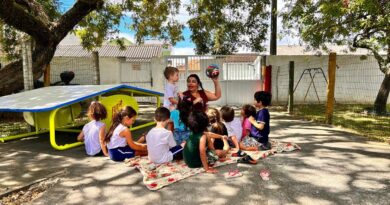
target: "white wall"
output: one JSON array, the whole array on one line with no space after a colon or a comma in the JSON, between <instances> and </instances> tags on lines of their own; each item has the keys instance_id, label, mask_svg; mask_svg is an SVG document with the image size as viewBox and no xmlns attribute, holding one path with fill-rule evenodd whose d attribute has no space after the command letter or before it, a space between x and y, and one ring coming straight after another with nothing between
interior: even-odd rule
<instances>
[{"instance_id":1,"label":"white wall","mask_svg":"<svg viewBox=\"0 0 390 205\"><path fill-rule=\"evenodd\" d=\"M336 68L335 98L336 102L351 103L366 103L370 104L374 102L384 75L379 69L377 62L373 56L369 56L363 61L360 56L344 55L339 55L337 59L338 70ZM295 61L294 80L294 89L297 84L300 77L304 69L318 67L323 69L327 80L328 78L328 56L267 56L267 65L272 65L272 86L273 102L286 103L288 95L288 79L289 61ZM313 86L311 86L307 95L306 99L304 99L310 84L311 80L307 73L302 78L294 94L294 101L299 103L306 102L319 102ZM316 73L314 80L314 84L316 88L321 103L326 101L326 93L327 83L321 73ZM387 102L390 103L390 98Z\"/></svg>"},{"instance_id":2,"label":"white wall","mask_svg":"<svg viewBox=\"0 0 390 205\"><path fill-rule=\"evenodd\" d=\"M99 57L100 74L100 78L101 84L120 84L120 60L117 58L113 58Z\"/></svg>"}]
</instances>

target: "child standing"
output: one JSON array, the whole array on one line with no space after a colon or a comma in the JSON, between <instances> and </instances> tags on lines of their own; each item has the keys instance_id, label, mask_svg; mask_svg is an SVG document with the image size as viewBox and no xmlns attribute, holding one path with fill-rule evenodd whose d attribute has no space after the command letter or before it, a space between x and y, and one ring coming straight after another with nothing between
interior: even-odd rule
<instances>
[{"instance_id":1,"label":"child standing","mask_svg":"<svg viewBox=\"0 0 390 205\"><path fill-rule=\"evenodd\" d=\"M223 106L220 110L222 118L224 122L223 122L226 128L227 128L229 144L234 146L236 148L234 149L239 149L239 142L241 141L241 137L242 131L241 122L239 118L235 118L234 115L235 117L234 109L228 106Z\"/></svg>"},{"instance_id":2,"label":"child standing","mask_svg":"<svg viewBox=\"0 0 390 205\"><path fill-rule=\"evenodd\" d=\"M208 138L204 132L205 132L209 124L208 118L206 114L202 112L192 112L189 116L189 128L192 132L187 141L184 148L183 153L184 160L188 167L193 168L202 167L203 165L204 170L208 173L217 173L217 170L216 170L210 166L207 155L207 148L212 149L211 143Z\"/></svg>"},{"instance_id":3,"label":"child standing","mask_svg":"<svg viewBox=\"0 0 390 205\"><path fill-rule=\"evenodd\" d=\"M104 106L100 102L96 101L92 101L88 109L87 114L91 122L85 124L81 132L77 137L78 141L84 141L86 153L90 156L99 156L103 155L108 156L106 145L104 142L105 130L105 124L99 120L106 119L107 112Z\"/></svg>"},{"instance_id":4,"label":"child standing","mask_svg":"<svg viewBox=\"0 0 390 205\"><path fill-rule=\"evenodd\" d=\"M165 128L168 123L170 119L170 112L167 108L163 107L156 108L155 115L156 127L151 129L146 136L147 145L148 153L148 157L151 162L158 164L160 164L172 161L174 159L181 159L182 155L183 146L179 145L176 145L172 132L166 129Z\"/></svg>"},{"instance_id":5,"label":"child standing","mask_svg":"<svg viewBox=\"0 0 390 205\"><path fill-rule=\"evenodd\" d=\"M267 150L271 148L271 146L269 142L270 124L270 116L269 112L267 108L271 101L271 94L267 92L263 91L259 91L254 94L254 97L256 101L255 106L260 109L259 110L256 114L255 118L250 116L249 120L252 125L250 132L251 137L254 137L261 145L259 146L259 150Z\"/></svg>"},{"instance_id":6,"label":"child standing","mask_svg":"<svg viewBox=\"0 0 390 205\"><path fill-rule=\"evenodd\" d=\"M251 124L249 120L250 117L255 117L256 115L256 108L252 105L247 104L242 107L241 111L242 121L242 136L240 144L240 149L250 151L257 151L260 144L258 141L251 137L250 136Z\"/></svg>"},{"instance_id":7,"label":"child standing","mask_svg":"<svg viewBox=\"0 0 390 205\"><path fill-rule=\"evenodd\" d=\"M163 106L167 108L171 111L175 109L178 102L177 98L178 96L178 86L175 84L178 82L179 78L179 70L175 67L173 67L167 66L164 71L164 75L167 81L164 91L164 102Z\"/></svg>"},{"instance_id":8,"label":"child standing","mask_svg":"<svg viewBox=\"0 0 390 205\"><path fill-rule=\"evenodd\" d=\"M113 121L111 126L108 132L105 137L105 141L107 145L109 156L113 161L122 161L127 158L131 158L136 155L143 156L147 155L147 150L146 145L139 142L133 142L132 135L128 127L132 125L135 122L137 114L135 110L131 106L127 106L122 108L120 112L115 114L112 121Z\"/></svg>"},{"instance_id":9,"label":"child standing","mask_svg":"<svg viewBox=\"0 0 390 205\"><path fill-rule=\"evenodd\" d=\"M192 102L190 98L191 97L183 96L183 98L180 98L176 110L171 111L170 116L170 118L174 125L173 135L175 140L177 144L181 144L182 142L187 140L190 134L190 130L188 128L188 117L192 109Z\"/></svg>"}]
</instances>

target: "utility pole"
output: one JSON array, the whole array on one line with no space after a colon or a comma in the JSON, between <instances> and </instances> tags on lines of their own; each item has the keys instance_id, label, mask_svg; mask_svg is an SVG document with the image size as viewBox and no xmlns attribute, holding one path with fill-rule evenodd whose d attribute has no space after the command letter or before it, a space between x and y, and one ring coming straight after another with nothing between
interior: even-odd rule
<instances>
[{"instance_id":1,"label":"utility pole","mask_svg":"<svg viewBox=\"0 0 390 205\"><path fill-rule=\"evenodd\" d=\"M277 55L277 0L272 0L271 5L271 28L270 45L270 55Z\"/></svg>"}]
</instances>

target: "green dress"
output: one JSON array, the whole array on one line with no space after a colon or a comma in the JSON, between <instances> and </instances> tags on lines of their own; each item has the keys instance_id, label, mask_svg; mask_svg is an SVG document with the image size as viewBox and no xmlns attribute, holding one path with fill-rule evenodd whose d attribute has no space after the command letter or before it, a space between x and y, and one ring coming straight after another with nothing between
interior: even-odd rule
<instances>
[{"instance_id":1,"label":"green dress","mask_svg":"<svg viewBox=\"0 0 390 205\"><path fill-rule=\"evenodd\" d=\"M188 167L193 168L202 167L202 163L200 157L200 153L199 148L200 140L203 134L204 133L198 133L194 134L191 134L188 139L183 150L183 154L184 160Z\"/></svg>"}]
</instances>

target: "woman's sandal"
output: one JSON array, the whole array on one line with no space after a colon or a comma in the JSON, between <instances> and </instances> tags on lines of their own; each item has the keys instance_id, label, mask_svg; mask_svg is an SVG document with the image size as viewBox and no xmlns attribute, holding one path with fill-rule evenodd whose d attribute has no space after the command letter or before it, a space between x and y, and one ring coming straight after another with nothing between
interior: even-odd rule
<instances>
[{"instance_id":1,"label":"woman's sandal","mask_svg":"<svg viewBox=\"0 0 390 205\"><path fill-rule=\"evenodd\" d=\"M232 154L232 157L244 157L248 155L246 153L241 151L242 150L238 150L237 152Z\"/></svg>"},{"instance_id":2,"label":"woman's sandal","mask_svg":"<svg viewBox=\"0 0 390 205\"><path fill-rule=\"evenodd\" d=\"M257 160L255 160L251 157L248 155L245 156L237 160L238 163L242 163L253 164L257 164Z\"/></svg>"}]
</instances>

